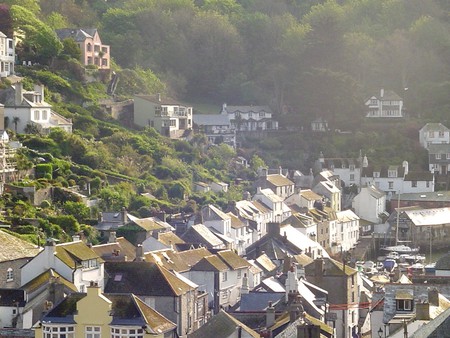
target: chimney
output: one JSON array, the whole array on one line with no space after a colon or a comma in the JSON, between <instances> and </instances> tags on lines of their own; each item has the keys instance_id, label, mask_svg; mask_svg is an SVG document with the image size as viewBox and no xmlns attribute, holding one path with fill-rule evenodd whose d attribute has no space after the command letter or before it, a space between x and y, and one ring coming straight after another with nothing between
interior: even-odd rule
<instances>
[{"instance_id":1,"label":"chimney","mask_svg":"<svg viewBox=\"0 0 450 338\"><path fill-rule=\"evenodd\" d=\"M415 306L416 316L416 320L430 320L430 303L426 302L417 302Z\"/></svg>"},{"instance_id":2,"label":"chimney","mask_svg":"<svg viewBox=\"0 0 450 338\"><path fill-rule=\"evenodd\" d=\"M243 294L247 294L249 293L249 289L247 273L244 273L244 275L242 281L241 295Z\"/></svg>"},{"instance_id":3,"label":"chimney","mask_svg":"<svg viewBox=\"0 0 450 338\"><path fill-rule=\"evenodd\" d=\"M279 169L278 172L279 170L279 175L282 175L282 168L280 165L278 169Z\"/></svg>"},{"instance_id":4,"label":"chimney","mask_svg":"<svg viewBox=\"0 0 450 338\"><path fill-rule=\"evenodd\" d=\"M75 242L80 241L80 236L79 234L75 234L73 235L72 236L72 241Z\"/></svg>"},{"instance_id":5,"label":"chimney","mask_svg":"<svg viewBox=\"0 0 450 338\"><path fill-rule=\"evenodd\" d=\"M269 328L275 324L275 309L273 306L271 301L269 301L269 305L266 310L266 327Z\"/></svg>"},{"instance_id":6,"label":"chimney","mask_svg":"<svg viewBox=\"0 0 450 338\"><path fill-rule=\"evenodd\" d=\"M127 210L124 206L122 209L122 214L121 212L122 218L123 225L124 224L126 224L128 220L127 217Z\"/></svg>"},{"instance_id":7,"label":"chimney","mask_svg":"<svg viewBox=\"0 0 450 338\"><path fill-rule=\"evenodd\" d=\"M321 281L323 277L323 272L324 262L322 258L317 258L314 262L315 272L315 276L317 281Z\"/></svg>"},{"instance_id":8,"label":"chimney","mask_svg":"<svg viewBox=\"0 0 450 338\"><path fill-rule=\"evenodd\" d=\"M87 296L100 296L101 292L101 288L99 287L98 282L90 281L90 285L87 288Z\"/></svg>"},{"instance_id":9,"label":"chimney","mask_svg":"<svg viewBox=\"0 0 450 338\"><path fill-rule=\"evenodd\" d=\"M21 82L17 82L15 85L15 104L16 106L20 106L22 104L23 98L23 85Z\"/></svg>"},{"instance_id":10,"label":"chimney","mask_svg":"<svg viewBox=\"0 0 450 338\"><path fill-rule=\"evenodd\" d=\"M300 316L303 316L304 310L301 300L301 295L296 292L294 301L290 304L289 309L289 313L290 323L292 323L297 320Z\"/></svg>"},{"instance_id":11,"label":"chimney","mask_svg":"<svg viewBox=\"0 0 450 338\"><path fill-rule=\"evenodd\" d=\"M435 306L439 306L439 292L437 288L433 288L428 290L428 301L430 305Z\"/></svg>"},{"instance_id":12,"label":"chimney","mask_svg":"<svg viewBox=\"0 0 450 338\"><path fill-rule=\"evenodd\" d=\"M275 222L268 222L267 225L267 234L272 237L275 237L279 235L280 233L280 224Z\"/></svg>"},{"instance_id":13,"label":"chimney","mask_svg":"<svg viewBox=\"0 0 450 338\"><path fill-rule=\"evenodd\" d=\"M37 101L40 102L44 101L44 87L43 85L39 85L35 84L34 87L34 91L38 96L38 97Z\"/></svg>"},{"instance_id":14,"label":"chimney","mask_svg":"<svg viewBox=\"0 0 450 338\"><path fill-rule=\"evenodd\" d=\"M293 301L290 298L293 293L294 295L298 292L298 288L299 284L297 277L297 267L295 263L293 263L287 273L287 276L285 284L285 300L288 302Z\"/></svg>"},{"instance_id":15,"label":"chimney","mask_svg":"<svg viewBox=\"0 0 450 338\"><path fill-rule=\"evenodd\" d=\"M158 102L161 102L161 93L158 93L157 96Z\"/></svg>"},{"instance_id":16,"label":"chimney","mask_svg":"<svg viewBox=\"0 0 450 338\"><path fill-rule=\"evenodd\" d=\"M227 113L227 105L228 104L224 103L223 102L222 109L221 113L226 115Z\"/></svg>"},{"instance_id":17,"label":"chimney","mask_svg":"<svg viewBox=\"0 0 450 338\"><path fill-rule=\"evenodd\" d=\"M143 249L142 244L139 244L136 248L136 261L141 262L145 260L144 257L144 253Z\"/></svg>"},{"instance_id":18,"label":"chimney","mask_svg":"<svg viewBox=\"0 0 450 338\"><path fill-rule=\"evenodd\" d=\"M307 325L301 325L297 326L297 338L319 338L321 337L320 332L320 326L318 326L310 324L305 324Z\"/></svg>"},{"instance_id":19,"label":"chimney","mask_svg":"<svg viewBox=\"0 0 450 338\"><path fill-rule=\"evenodd\" d=\"M116 243L117 241L116 233L115 231L111 231L109 234L108 243Z\"/></svg>"},{"instance_id":20,"label":"chimney","mask_svg":"<svg viewBox=\"0 0 450 338\"><path fill-rule=\"evenodd\" d=\"M383 87L380 91L380 97L383 98L384 96L384 91Z\"/></svg>"},{"instance_id":21,"label":"chimney","mask_svg":"<svg viewBox=\"0 0 450 338\"><path fill-rule=\"evenodd\" d=\"M321 150L319 157L319 161L322 165L324 162L324 156L322 151Z\"/></svg>"}]
</instances>

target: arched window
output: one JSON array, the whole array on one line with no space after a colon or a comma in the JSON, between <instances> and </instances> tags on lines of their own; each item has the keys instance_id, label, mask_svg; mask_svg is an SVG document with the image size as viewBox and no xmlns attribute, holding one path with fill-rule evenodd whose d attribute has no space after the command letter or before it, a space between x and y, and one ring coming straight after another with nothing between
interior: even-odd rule
<instances>
[{"instance_id":1,"label":"arched window","mask_svg":"<svg viewBox=\"0 0 450 338\"><path fill-rule=\"evenodd\" d=\"M90 51L88 52L92 51L92 47L91 43L88 43L87 46L87 51Z\"/></svg>"}]
</instances>

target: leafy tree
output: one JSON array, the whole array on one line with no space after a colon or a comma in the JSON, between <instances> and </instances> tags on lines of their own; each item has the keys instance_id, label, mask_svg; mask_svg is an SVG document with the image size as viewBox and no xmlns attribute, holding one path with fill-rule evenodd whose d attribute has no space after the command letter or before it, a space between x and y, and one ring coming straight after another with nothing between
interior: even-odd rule
<instances>
[{"instance_id":1,"label":"leafy tree","mask_svg":"<svg viewBox=\"0 0 450 338\"><path fill-rule=\"evenodd\" d=\"M63 209L66 214L71 215L76 218L77 222L81 222L84 220L89 219L90 215L90 209L82 202L66 201L63 206Z\"/></svg>"}]
</instances>

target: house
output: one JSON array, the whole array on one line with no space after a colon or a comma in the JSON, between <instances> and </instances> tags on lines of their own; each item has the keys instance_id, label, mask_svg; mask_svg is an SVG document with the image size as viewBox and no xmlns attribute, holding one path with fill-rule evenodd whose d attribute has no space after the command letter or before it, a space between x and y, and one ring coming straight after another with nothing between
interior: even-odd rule
<instances>
[{"instance_id":1,"label":"house","mask_svg":"<svg viewBox=\"0 0 450 338\"><path fill-rule=\"evenodd\" d=\"M278 121L274 120L272 110L267 106L228 106L225 102L222 107L221 114L228 116L233 129L239 132L254 131L263 131L278 130Z\"/></svg>"},{"instance_id":2,"label":"house","mask_svg":"<svg viewBox=\"0 0 450 338\"><path fill-rule=\"evenodd\" d=\"M138 218L129 214L127 216L130 221L127 226L126 231L123 231L123 236L127 238L129 241L135 245L141 244L144 245L147 240L152 237L157 238L159 233L168 232L175 229L168 223L159 219L158 217L154 217ZM119 228L118 233L122 233L122 228Z\"/></svg>"},{"instance_id":3,"label":"house","mask_svg":"<svg viewBox=\"0 0 450 338\"><path fill-rule=\"evenodd\" d=\"M98 216L98 222L93 226L99 231L101 238L109 240L111 232L114 232L114 236L118 229L123 226L129 222L127 210L124 207L121 211L113 212L100 212Z\"/></svg>"},{"instance_id":4,"label":"house","mask_svg":"<svg viewBox=\"0 0 450 338\"><path fill-rule=\"evenodd\" d=\"M206 183L202 182L194 182L194 190L195 192L206 193L210 191L211 189L210 185Z\"/></svg>"},{"instance_id":5,"label":"house","mask_svg":"<svg viewBox=\"0 0 450 338\"><path fill-rule=\"evenodd\" d=\"M56 245L53 239L49 239L46 244L43 250L21 267L21 280L22 284L28 283L37 276L51 268L63 277L74 284L80 292L85 291L91 280L103 287L104 271L104 262L95 251L83 242L79 240L75 241Z\"/></svg>"},{"instance_id":6,"label":"house","mask_svg":"<svg viewBox=\"0 0 450 338\"><path fill-rule=\"evenodd\" d=\"M228 190L228 184L223 182L216 182L212 181L210 185L212 191L215 192L227 192Z\"/></svg>"},{"instance_id":7,"label":"house","mask_svg":"<svg viewBox=\"0 0 450 338\"><path fill-rule=\"evenodd\" d=\"M11 289L20 287L23 283L21 277L20 268L39 253L42 249L35 245L9 233L2 230L0 230L0 241L1 245L0 256L0 288L11 288Z\"/></svg>"},{"instance_id":8,"label":"house","mask_svg":"<svg viewBox=\"0 0 450 338\"><path fill-rule=\"evenodd\" d=\"M284 199L268 188L263 189L258 186L256 194L252 198L253 201L257 201L272 211L272 217L271 222L282 222L286 219L291 215L291 211L289 207L284 203Z\"/></svg>"},{"instance_id":9,"label":"house","mask_svg":"<svg viewBox=\"0 0 450 338\"><path fill-rule=\"evenodd\" d=\"M87 293L74 293L65 298L62 302L45 314L39 324L35 328L35 337L64 337L68 338L83 337L101 337L106 336L115 338L128 337L135 337L176 338L176 324L166 318L133 294L104 295L95 283L87 287Z\"/></svg>"},{"instance_id":10,"label":"house","mask_svg":"<svg viewBox=\"0 0 450 338\"><path fill-rule=\"evenodd\" d=\"M402 165L374 166L369 166L363 169L362 177L361 181L362 185L372 185L382 191L386 192L387 196L386 197L389 201L394 193L410 193L433 192L435 187L434 174L427 172L409 171L409 165L407 161L403 161Z\"/></svg>"},{"instance_id":11,"label":"house","mask_svg":"<svg viewBox=\"0 0 450 338\"><path fill-rule=\"evenodd\" d=\"M253 242L259 239L266 234L267 223L272 221L273 217L273 211L268 207L257 201L242 200L236 202L232 211L236 215L248 221L250 226L254 229L252 241Z\"/></svg>"},{"instance_id":12,"label":"house","mask_svg":"<svg viewBox=\"0 0 450 338\"><path fill-rule=\"evenodd\" d=\"M134 98L134 125L144 128L149 126L155 128L156 131L165 136L172 138L179 138L183 136L186 131L192 130L193 126L193 108L182 104L171 98L162 98L160 94L156 96L144 95L136 95Z\"/></svg>"},{"instance_id":13,"label":"house","mask_svg":"<svg viewBox=\"0 0 450 338\"><path fill-rule=\"evenodd\" d=\"M242 219L235 215L231 212L228 212L227 215L230 216L231 222L231 235L230 237L234 239L235 243L233 244L235 249L239 255L244 255L246 247L252 244L255 237L253 234L256 230L250 226L250 222L246 219Z\"/></svg>"},{"instance_id":14,"label":"house","mask_svg":"<svg viewBox=\"0 0 450 338\"><path fill-rule=\"evenodd\" d=\"M361 174L363 169L369 165L368 161L367 156L362 157L361 155L357 158L325 158L321 152L318 160L316 161L315 166L316 170L320 171L329 170L335 175L339 177L342 186L349 187L353 185L360 186L361 184Z\"/></svg>"},{"instance_id":15,"label":"house","mask_svg":"<svg viewBox=\"0 0 450 338\"><path fill-rule=\"evenodd\" d=\"M183 275L206 290L209 295L209 307L216 315L222 309L227 309L235 304L240 300L241 290L243 283L243 277L248 275L248 271L251 266L246 260L238 255L234 251L228 250L222 250L215 255L205 256L190 268L188 272Z\"/></svg>"},{"instance_id":16,"label":"house","mask_svg":"<svg viewBox=\"0 0 450 338\"><path fill-rule=\"evenodd\" d=\"M224 143L229 145L234 148L236 147L236 132L234 128L232 128L231 122L228 116L224 114L195 114L193 117L194 126L194 130L205 135L211 144L217 144Z\"/></svg>"},{"instance_id":17,"label":"house","mask_svg":"<svg viewBox=\"0 0 450 338\"><path fill-rule=\"evenodd\" d=\"M109 294L133 294L149 306L177 325L177 333L181 336L194 331L206 321L207 303L207 293L199 291L197 285L155 263L142 261L134 262L110 262L105 264L105 268L108 278L105 284L104 292L107 298Z\"/></svg>"},{"instance_id":18,"label":"house","mask_svg":"<svg viewBox=\"0 0 450 338\"><path fill-rule=\"evenodd\" d=\"M323 200L322 196L314 192L310 189L301 189L293 194L286 198L284 202L290 207L295 206L301 209L305 209L307 210L312 209L319 205L322 205Z\"/></svg>"},{"instance_id":19,"label":"house","mask_svg":"<svg viewBox=\"0 0 450 338\"><path fill-rule=\"evenodd\" d=\"M298 212L293 212L291 216L281 224L289 224L303 234L312 239L315 240L317 239L317 224L314 219L314 218L306 214Z\"/></svg>"},{"instance_id":20,"label":"house","mask_svg":"<svg viewBox=\"0 0 450 338\"><path fill-rule=\"evenodd\" d=\"M447 144L432 144L428 145L428 159L429 171L434 174L447 175L450 171L450 144L446 143Z\"/></svg>"},{"instance_id":21,"label":"house","mask_svg":"<svg viewBox=\"0 0 450 338\"><path fill-rule=\"evenodd\" d=\"M357 333L359 314L359 308L352 305L359 302L359 276L356 270L333 259L332 258L317 258L311 263L305 266L305 272L307 281L328 292L328 301L330 305L328 312L334 315L329 315L326 324L332 318L332 327L336 328L336 337L349 337Z\"/></svg>"},{"instance_id":22,"label":"house","mask_svg":"<svg viewBox=\"0 0 450 338\"><path fill-rule=\"evenodd\" d=\"M365 116L369 118L400 118L404 117L403 110L403 102L402 98L392 91L388 90L381 89L379 95L374 95L369 98L365 103L366 108L365 112Z\"/></svg>"},{"instance_id":23,"label":"house","mask_svg":"<svg viewBox=\"0 0 450 338\"><path fill-rule=\"evenodd\" d=\"M268 174L266 169L262 170L262 175L256 180L256 186L262 189L266 189L267 188L272 190L275 194L283 199L283 200L294 193L294 182L287 178L282 172L282 168L280 166L278 174Z\"/></svg>"},{"instance_id":24,"label":"house","mask_svg":"<svg viewBox=\"0 0 450 338\"><path fill-rule=\"evenodd\" d=\"M51 105L45 101L43 85L35 85L33 91L24 91L22 82L17 82L12 86L4 90L0 94L0 101L4 106L4 114L10 128L13 126L14 130L18 133L22 133L26 132L29 126L35 126L47 134L53 128L60 128L71 134L72 130L72 121L53 111Z\"/></svg>"},{"instance_id":25,"label":"house","mask_svg":"<svg viewBox=\"0 0 450 338\"><path fill-rule=\"evenodd\" d=\"M253 330L223 310L220 310L220 312L214 316L204 325L196 331L187 335L188 338L203 338L207 337L226 338L259 338L260 334Z\"/></svg>"},{"instance_id":26,"label":"house","mask_svg":"<svg viewBox=\"0 0 450 338\"><path fill-rule=\"evenodd\" d=\"M360 236L359 220L361 219L351 210L349 209L342 211L336 212L336 232L334 235L332 232L332 247L335 243L335 247L333 251L335 253L342 251L348 251L354 248Z\"/></svg>"},{"instance_id":27,"label":"house","mask_svg":"<svg viewBox=\"0 0 450 338\"><path fill-rule=\"evenodd\" d=\"M0 31L0 78L7 77L14 74L15 54L15 46L13 38L8 38L5 34Z\"/></svg>"},{"instance_id":28,"label":"house","mask_svg":"<svg viewBox=\"0 0 450 338\"><path fill-rule=\"evenodd\" d=\"M361 187L360 191L354 198L352 202L352 207L356 214L362 219L375 223L380 223L382 220L380 216L386 213L386 193L380 190L376 187L372 185Z\"/></svg>"},{"instance_id":29,"label":"house","mask_svg":"<svg viewBox=\"0 0 450 338\"><path fill-rule=\"evenodd\" d=\"M0 288L0 311L1 327L20 328L24 328L22 321L25 306L27 302L27 296L25 291L20 289L4 289ZM31 326L27 327L31 329Z\"/></svg>"},{"instance_id":30,"label":"house","mask_svg":"<svg viewBox=\"0 0 450 338\"><path fill-rule=\"evenodd\" d=\"M317 194L326 197L325 204L336 212L341 210L341 189L337 186L330 180L324 180L319 182L313 186L312 191Z\"/></svg>"},{"instance_id":31,"label":"house","mask_svg":"<svg viewBox=\"0 0 450 338\"><path fill-rule=\"evenodd\" d=\"M89 28L66 28L62 29L57 29L56 34L60 40L73 39L81 50L81 57L80 61L84 66L94 65L98 67L98 69L105 70L110 70L110 46L102 43L98 30Z\"/></svg>"},{"instance_id":32,"label":"house","mask_svg":"<svg viewBox=\"0 0 450 338\"><path fill-rule=\"evenodd\" d=\"M324 132L329 131L328 125L328 121L325 119L321 117L314 119L311 123L311 131L316 132Z\"/></svg>"},{"instance_id":33,"label":"house","mask_svg":"<svg viewBox=\"0 0 450 338\"><path fill-rule=\"evenodd\" d=\"M441 144L450 144L450 129L440 123L428 123L419 130L419 141L422 146L426 149L428 149L430 145Z\"/></svg>"},{"instance_id":34,"label":"house","mask_svg":"<svg viewBox=\"0 0 450 338\"><path fill-rule=\"evenodd\" d=\"M214 249L224 249L231 246L233 241L229 237L225 238L226 236L224 235L220 237L215 235L208 227L202 224L195 224L187 229L187 231L180 236L183 241L188 244L192 244L201 245L207 248Z\"/></svg>"}]
</instances>

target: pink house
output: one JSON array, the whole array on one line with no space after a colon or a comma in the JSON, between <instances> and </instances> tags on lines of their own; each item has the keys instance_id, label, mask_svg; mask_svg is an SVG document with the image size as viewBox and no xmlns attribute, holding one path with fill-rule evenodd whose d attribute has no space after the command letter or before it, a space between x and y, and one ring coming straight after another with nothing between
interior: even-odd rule
<instances>
[{"instance_id":1,"label":"pink house","mask_svg":"<svg viewBox=\"0 0 450 338\"><path fill-rule=\"evenodd\" d=\"M99 34L97 29L74 29L68 28L64 29L55 30L60 40L71 38L77 43L81 51L81 62L85 65L96 65L100 69L110 69L110 46L102 44Z\"/></svg>"}]
</instances>

